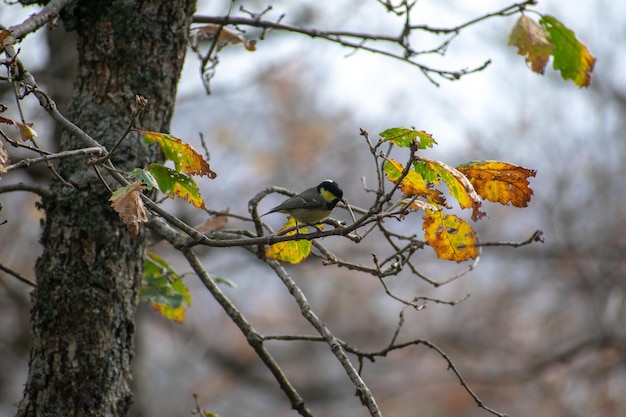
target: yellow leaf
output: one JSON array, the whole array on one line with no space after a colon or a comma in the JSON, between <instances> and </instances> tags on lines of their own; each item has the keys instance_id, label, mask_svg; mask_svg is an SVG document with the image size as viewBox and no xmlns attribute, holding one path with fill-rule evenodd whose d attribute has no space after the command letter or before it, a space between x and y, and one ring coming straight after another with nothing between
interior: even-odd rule
<instances>
[{"instance_id":1,"label":"yellow leaf","mask_svg":"<svg viewBox=\"0 0 626 417\"><path fill-rule=\"evenodd\" d=\"M508 44L518 48L518 54L526 57L526 61L530 63L532 71L538 73L543 74L548 61L555 47L550 40L550 35L546 29L529 17L522 15L517 22L510 34Z\"/></svg>"},{"instance_id":2,"label":"yellow leaf","mask_svg":"<svg viewBox=\"0 0 626 417\"><path fill-rule=\"evenodd\" d=\"M138 234L139 230L139 222L145 222L148 220L145 208L140 196L141 192L145 187L138 180L127 186L118 188L109 199L113 208L118 214L127 227L129 235L134 236Z\"/></svg>"},{"instance_id":3,"label":"yellow leaf","mask_svg":"<svg viewBox=\"0 0 626 417\"><path fill-rule=\"evenodd\" d=\"M32 124L23 123L9 118L0 117L0 122L3 123L14 125L19 131L21 139L24 141L37 137L37 132L31 128Z\"/></svg>"},{"instance_id":4,"label":"yellow leaf","mask_svg":"<svg viewBox=\"0 0 626 417\"><path fill-rule=\"evenodd\" d=\"M402 180L399 187L402 192L408 196L412 196L416 195L425 197L428 200L434 203L446 206L445 196L438 190L430 188L422 176L414 170L410 170L406 176ZM400 177L404 167L396 161L389 159L384 163L384 170L388 178L391 182L396 183Z\"/></svg>"},{"instance_id":5,"label":"yellow leaf","mask_svg":"<svg viewBox=\"0 0 626 417\"><path fill-rule=\"evenodd\" d=\"M175 308L167 304L163 304L153 303L152 305L153 309L157 311L162 315L168 319L175 321L179 323L184 323L185 319L186 306L182 304Z\"/></svg>"},{"instance_id":6,"label":"yellow leaf","mask_svg":"<svg viewBox=\"0 0 626 417\"><path fill-rule=\"evenodd\" d=\"M500 161L478 161L461 165L458 169L466 176L473 185L477 192L485 199L489 201L496 202L506 205L510 203L516 207L526 207L530 201L533 191L530 187L528 177L534 177L537 171L520 166Z\"/></svg>"},{"instance_id":7,"label":"yellow leaf","mask_svg":"<svg viewBox=\"0 0 626 417\"><path fill-rule=\"evenodd\" d=\"M480 211L482 204L482 199L466 176L458 170L440 161L420 158L421 161L429 165L432 170L446 183L451 194L459 203L460 207L464 209L468 208L472 208L472 220L476 221L486 215L484 212Z\"/></svg>"},{"instance_id":8,"label":"yellow leaf","mask_svg":"<svg viewBox=\"0 0 626 417\"><path fill-rule=\"evenodd\" d=\"M292 264L298 264L309 256L311 248L311 241L307 240L294 240L292 241L278 242L266 248L265 254L267 258L291 263ZM290 218L283 228L277 232L296 226L296 221L292 218ZM299 233L307 233L307 228L299 228ZM291 236L296 234L296 230L287 233L286 236Z\"/></svg>"},{"instance_id":9,"label":"yellow leaf","mask_svg":"<svg viewBox=\"0 0 626 417\"><path fill-rule=\"evenodd\" d=\"M144 140L148 143L152 143L156 141L158 143L167 159L173 161L177 171L181 171L187 174L204 176L205 175L212 179L218 175L211 170L209 165L199 153L190 145L184 142L180 139L168 134L139 130L135 130L144 135Z\"/></svg>"},{"instance_id":10,"label":"yellow leaf","mask_svg":"<svg viewBox=\"0 0 626 417\"><path fill-rule=\"evenodd\" d=\"M448 260L455 260L457 263L471 259L475 259L478 255L478 251L476 245L477 241L477 237L472 227L464 220L454 215L445 215L441 212L435 212L427 210L423 216L423 228L425 231L425 239L434 250L438 258Z\"/></svg>"}]
</instances>

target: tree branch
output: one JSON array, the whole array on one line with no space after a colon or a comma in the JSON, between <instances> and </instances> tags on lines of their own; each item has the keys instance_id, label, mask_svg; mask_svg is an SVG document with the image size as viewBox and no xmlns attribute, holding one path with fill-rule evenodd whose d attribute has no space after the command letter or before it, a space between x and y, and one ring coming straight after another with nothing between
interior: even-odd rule
<instances>
[{"instance_id":1,"label":"tree branch","mask_svg":"<svg viewBox=\"0 0 626 417\"><path fill-rule=\"evenodd\" d=\"M352 365L339 341L330 331L312 310L306 298L300 289L291 278L279 262L275 261L268 261L267 263L282 281L296 301L301 311L302 316L306 318L320 334L342 366L357 389L357 394L361 401L368 409L372 417L383 417L371 392L357 371Z\"/></svg>"},{"instance_id":2,"label":"tree branch","mask_svg":"<svg viewBox=\"0 0 626 417\"><path fill-rule=\"evenodd\" d=\"M0 264L0 270L1 270L10 275L14 277L23 283L32 287L36 286L34 282L8 267L1 263Z\"/></svg>"},{"instance_id":3,"label":"tree branch","mask_svg":"<svg viewBox=\"0 0 626 417\"><path fill-rule=\"evenodd\" d=\"M69 157L77 156L92 155L101 155L104 153L104 149L101 147L91 147L89 148L83 148L74 150L64 151L52 154L47 154L40 157L34 158L30 158L24 159L14 164L10 165L6 168L7 172L17 169L22 168L29 167L33 164L57 159L61 159Z\"/></svg>"},{"instance_id":4,"label":"tree branch","mask_svg":"<svg viewBox=\"0 0 626 417\"><path fill-rule=\"evenodd\" d=\"M33 32L48 23L52 23L57 19L59 12L72 0L52 0L38 12L32 15L20 24L10 27L11 34L17 39L22 39L27 35Z\"/></svg>"},{"instance_id":5,"label":"tree branch","mask_svg":"<svg viewBox=\"0 0 626 417\"><path fill-rule=\"evenodd\" d=\"M32 192L39 195L43 197L51 197L52 193L47 189L36 185L23 183L17 183L13 184L0 185L0 194L5 193L19 191L23 191Z\"/></svg>"},{"instance_id":6,"label":"tree branch","mask_svg":"<svg viewBox=\"0 0 626 417\"><path fill-rule=\"evenodd\" d=\"M215 282L202 265L192 248L186 248L182 252L189 264L207 289L245 336L249 344L273 375L276 380L289 399L293 409L297 410L300 415L307 417L313 417L312 413L307 407L300 395L291 384L263 343L263 338L252 326L239 311L236 307L220 289Z\"/></svg>"}]
</instances>

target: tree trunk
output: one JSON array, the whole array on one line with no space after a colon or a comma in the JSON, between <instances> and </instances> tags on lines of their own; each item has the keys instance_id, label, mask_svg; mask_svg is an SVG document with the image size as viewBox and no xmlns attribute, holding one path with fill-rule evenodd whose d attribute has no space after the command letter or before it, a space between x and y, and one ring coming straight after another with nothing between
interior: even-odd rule
<instances>
[{"instance_id":1,"label":"tree trunk","mask_svg":"<svg viewBox=\"0 0 626 417\"><path fill-rule=\"evenodd\" d=\"M133 355L134 319L141 282L146 240L143 231L137 237L129 237L126 228L109 204L110 193L92 168L86 166L84 159L75 158L61 162L59 172L73 187L58 181L52 184L53 195L42 202L46 215L42 237L43 253L36 264L37 286L33 292L31 317L33 338L28 379L18 411L18 416L126 416L132 403L130 363ZM79 69L67 118L109 149L127 128L136 94L146 97L150 102L139 123L143 129L167 131L173 111L176 89L185 54L187 34L196 0L171 0L119 1L79 0L71 4L62 14L66 28L76 31L78 41ZM154 155L135 134L128 136L112 160L118 168L127 169L144 166ZM76 139L64 133L59 147L65 150L83 146Z\"/></svg>"}]
</instances>

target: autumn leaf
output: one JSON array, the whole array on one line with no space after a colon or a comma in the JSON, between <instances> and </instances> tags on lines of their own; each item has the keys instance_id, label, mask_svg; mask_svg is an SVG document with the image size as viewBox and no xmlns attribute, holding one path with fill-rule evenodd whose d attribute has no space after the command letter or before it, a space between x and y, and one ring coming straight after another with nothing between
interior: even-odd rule
<instances>
[{"instance_id":1,"label":"autumn leaf","mask_svg":"<svg viewBox=\"0 0 626 417\"><path fill-rule=\"evenodd\" d=\"M449 214L447 215L441 212L426 211L423 216L423 226L425 239L434 250L438 258L448 260L456 261L457 263L478 257L477 242L477 237L472 227L464 220L454 215Z\"/></svg>"},{"instance_id":2,"label":"autumn leaf","mask_svg":"<svg viewBox=\"0 0 626 417\"><path fill-rule=\"evenodd\" d=\"M425 149L432 146L437 143L430 133L429 134L424 131L418 131L413 129L403 128L390 128L380 133L379 136L385 141L389 141L398 146L405 147L409 147L412 140L417 140L419 150L420 149Z\"/></svg>"},{"instance_id":3,"label":"autumn leaf","mask_svg":"<svg viewBox=\"0 0 626 417\"><path fill-rule=\"evenodd\" d=\"M548 61L555 47L550 40L550 35L547 30L532 19L526 15L522 15L518 20L509 37L508 44L518 48L518 54L526 57L526 61L530 63L532 71L538 73L543 74Z\"/></svg>"},{"instance_id":4,"label":"autumn leaf","mask_svg":"<svg viewBox=\"0 0 626 417\"><path fill-rule=\"evenodd\" d=\"M546 15L541 18L539 22L547 31L550 34L551 42L554 46L553 57L554 55L553 69L561 71L561 76L565 79L571 79L578 87L589 87L593 70L596 60L590 53L584 44L577 39L574 32L569 29L554 17Z\"/></svg>"},{"instance_id":5,"label":"autumn leaf","mask_svg":"<svg viewBox=\"0 0 626 417\"><path fill-rule=\"evenodd\" d=\"M113 208L119 215L123 222L126 224L129 235L136 236L139 231L139 223L144 222L148 220L145 208L140 196L142 191L145 187L138 180L126 186L118 188L109 199Z\"/></svg>"},{"instance_id":6,"label":"autumn leaf","mask_svg":"<svg viewBox=\"0 0 626 417\"><path fill-rule=\"evenodd\" d=\"M469 180L473 185L477 193L483 198L489 201L496 202L506 205L510 203L516 207L526 207L530 201L533 191L530 187L528 177L534 177L537 171L509 163L498 161L477 161L464 164L458 167L458 168Z\"/></svg>"},{"instance_id":7,"label":"autumn leaf","mask_svg":"<svg viewBox=\"0 0 626 417\"><path fill-rule=\"evenodd\" d=\"M158 187L158 184L154 176L147 170L139 168L135 168L129 175L129 177L141 182L146 186L148 190Z\"/></svg>"},{"instance_id":8,"label":"autumn leaf","mask_svg":"<svg viewBox=\"0 0 626 417\"><path fill-rule=\"evenodd\" d=\"M440 191L429 187L422 175L415 170L410 170L406 176L402 180L399 187L402 192L408 196L412 196L416 195L425 197L428 201L448 207L446 205L445 197ZM384 163L383 168L388 180L394 183L396 183L400 178L404 168L401 164L393 160L389 159Z\"/></svg>"},{"instance_id":9,"label":"autumn leaf","mask_svg":"<svg viewBox=\"0 0 626 417\"><path fill-rule=\"evenodd\" d=\"M15 126L18 130L20 134L22 141L29 140L37 136L37 132L31 128L32 124L28 124L24 123L8 118L0 117L0 123L4 123L9 124Z\"/></svg>"},{"instance_id":10,"label":"autumn leaf","mask_svg":"<svg viewBox=\"0 0 626 417\"><path fill-rule=\"evenodd\" d=\"M161 314L169 319L180 323L184 322L184 317L187 307L191 305L191 298L189 290L184 284L181 276L173 270L165 260L153 253L149 253L144 260L144 275L142 288L139 294L140 300L151 303L152 307Z\"/></svg>"},{"instance_id":11,"label":"autumn leaf","mask_svg":"<svg viewBox=\"0 0 626 417\"><path fill-rule=\"evenodd\" d=\"M0 49L3 49L4 47L16 44L17 42L15 38L10 30L4 29L6 30L0 30Z\"/></svg>"},{"instance_id":12,"label":"autumn leaf","mask_svg":"<svg viewBox=\"0 0 626 417\"><path fill-rule=\"evenodd\" d=\"M297 264L301 262L309 256L311 249L311 241L307 240L294 240L290 241L279 242L270 246L265 249L265 254L267 258L291 263L292 264ZM286 224L280 229L277 232L296 226L295 219L290 218ZM307 233L307 228L299 228L299 233ZM291 236L296 234L296 230L286 233L287 236Z\"/></svg>"},{"instance_id":13,"label":"autumn leaf","mask_svg":"<svg viewBox=\"0 0 626 417\"><path fill-rule=\"evenodd\" d=\"M2 141L0 141L0 174L6 173L7 172L6 168L10 165L11 162L5 149Z\"/></svg>"},{"instance_id":14,"label":"autumn leaf","mask_svg":"<svg viewBox=\"0 0 626 417\"><path fill-rule=\"evenodd\" d=\"M153 163L148 167L151 173L157 181L160 190L171 198L175 195L189 202L198 208L204 208L205 204L201 196L197 185L193 179L183 174L159 164Z\"/></svg>"},{"instance_id":15,"label":"autumn leaf","mask_svg":"<svg viewBox=\"0 0 626 417\"><path fill-rule=\"evenodd\" d=\"M206 220L200 225L194 227L195 230L201 233L203 233L215 230L219 230L224 228L228 222L228 217L224 215L216 215L218 216L211 217Z\"/></svg>"},{"instance_id":16,"label":"autumn leaf","mask_svg":"<svg viewBox=\"0 0 626 417\"><path fill-rule=\"evenodd\" d=\"M207 24L194 29L193 36L198 40L204 40L213 39L219 32L218 41L221 47L230 44L230 45L243 44L246 49L251 52L256 50L256 40L247 40L243 34L224 26L217 24Z\"/></svg>"},{"instance_id":17,"label":"autumn leaf","mask_svg":"<svg viewBox=\"0 0 626 417\"><path fill-rule=\"evenodd\" d=\"M485 216L487 214L480 210L482 203L482 199L466 176L458 170L440 161L420 158L420 161L425 162L438 176L448 187L451 194L459 203L460 207L464 209L472 208L472 220L476 221Z\"/></svg>"},{"instance_id":18,"label":"autumn leaf","mask_svg":"<svg viewBox=\"0 0 626 417\"><path fill-rule=\"evenodd\" d=\"M396 205L403 206L405 210L411 211L413 212L421 210L439 211L440 209L439 207L433 204L417 199L414 197L408 197L399 201Z\"/></svg>"},{"instance_id":19,"label":"autumn leaf","mask_svg":"<svg viewBox=\"0 0 626 417\"><path fill-rule=\"evenodd\" d=\"M205 175L212 179L216 178L217 174L211 170L209 165L199 153L190 145L184 142L180 139L168 134L139 130L135 130L144 135L144 140L149 144L157 142L163 151L165 158L174 162L176 171L182 172L187 174L204 176Z\"/></svg>"}]
</instances>

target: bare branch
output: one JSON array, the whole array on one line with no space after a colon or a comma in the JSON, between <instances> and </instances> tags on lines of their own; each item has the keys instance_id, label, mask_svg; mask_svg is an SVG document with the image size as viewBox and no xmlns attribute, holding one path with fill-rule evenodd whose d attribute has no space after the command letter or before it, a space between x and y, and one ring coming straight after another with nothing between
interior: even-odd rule
<instances>
[{"instance_id":1,"label":"bare branch","mask_svg":"<svg viewBox=\"0 0 626 417\"><path fill-rule=\"evenodd\" d=\"M0 185L0 194L5 193L19 191L23 191L32 192L39 195L43 197L49 197L53 194L47 189L36 185L23 183L18 183L14 184Z\"/></svg>"},{"instance_id":2,"label":"bare branch","mask_svg":"<svg viewBox=\"0 0 626 417\"><path fill-rule=\"evenodd\" d=\"M266 262L278 276L287 288L296 301L301 311L302 316L306 318L320 334L342 366L357 389L357 394L362 402L368 409L372 417L383 417L371 392L357 371L352 365L339 341L330 331L312 310L306 298L300 289L291 278L279 262L275 261Z\"/></svg>"},{"instance_id":3,"label":"bare branch","mask_svg":"<svg viewBox=\"0 0 626 417\"><path fill-rule=\"evenodd\" d=\"M244 335L249 344L255 351L259 357L271 372L283 391L289 399L293 409L297 410L300 415L308 417L313 417L312 413L307 407L302 398L288 380L272 356L263 344L263 338L252 326L239 311L236 307L220 289L213 279L207 272L192 249L188 248L182 251L189 264L207 289L221 306L230 318L238 327Z\"/></svg>"},{"instance_id":4,"label":"bare branch","mask_svg":"<svg viewBox=\"0 0 626 417\"><path fill-rule=\"evenodd\" d=\"M0 264L0 270L1 270L10 275L14 277L23 283L32 287L35 287L36 285L34 282L8 267L1 263Z\"/></svg>"},{"instance_id":5,"label":"bare branch","mask_svg":"<svg viewBox=\"0 0 626 417\"><path fill-rule=\"evenodd\" d=\"M34 164L48 161L57 159L61 159L69 157L89 155L101 155L104 151L102 147L93 147L89 148L83 148L74 150L64 151L52 154L47 154L40 157L24 159L14 164L10 165L5 169L9 172L16 169L29 167Z\"/></svg>"},{"instance_id":6,"label":"bare branch","mask_svg":"<svg viewBox=\"0 0 626 417\"><path fill-rule=\"evenodd\" d=\"M543 230L536 230L529 238L523 241L519 242L489 242L479 243L478 246L500 246L519 247L527 245L535 242L539 242L544 243Z\"/></svg>"},{"instance_id":7,"label":"bare branch","mask_svg":"<svg viewBox=\"0 0 626 417\"><path fill-rule=\"evenodd\" d=\"M38 12L32 15L22 23L8 28L16 39L21 39L30 33L34 32L41 27L48 23L54 23L59 13L71 0L51 0L45 7Z\"/></svg>"}]
</instances>

